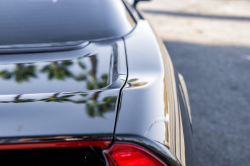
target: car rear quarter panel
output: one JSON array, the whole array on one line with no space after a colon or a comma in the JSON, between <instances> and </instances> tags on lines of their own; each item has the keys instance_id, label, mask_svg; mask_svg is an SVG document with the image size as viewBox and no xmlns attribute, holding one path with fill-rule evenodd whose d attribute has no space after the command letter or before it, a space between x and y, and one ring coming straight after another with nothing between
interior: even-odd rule
<instances>
[{"instance_id":1,"label":"car rear quarter panel","mask_svg":"<svg viewBox=\"0 0 250 166\"><path fill-rule=\"evenodd\" d=\"M169 55L166 50L161 40L156 37L148 22L144 20L139 20L135 29L132 33L124 38L125 42L128 68L128 76L127 83L122 91L120 101L118 112L115 135L118 141L122 141L131 136L135 138L134 142L144 143L143 139L153 140L164 145L164 150L170 152L166 162L170 165L177 165L181 164L187 166L195 165L193 161L194 153L191 127L190 123L187 103L184 96L187 95L186 90L181 84L178 77L175 73L174 68ZM133 142L133 139L126 139L129 140Z\"/></svg>"}]
</instances>

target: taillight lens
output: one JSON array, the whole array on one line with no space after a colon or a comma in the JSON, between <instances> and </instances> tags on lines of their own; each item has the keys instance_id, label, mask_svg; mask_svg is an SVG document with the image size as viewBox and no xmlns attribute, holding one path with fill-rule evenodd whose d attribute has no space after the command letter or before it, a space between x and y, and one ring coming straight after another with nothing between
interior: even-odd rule
<instances>
[{"instance_id":1,"label":"taillight lens","mask_svg":"<svg viewBox=\"0 0 250 166\"><path fill-rule=\"evenodd\" d=\"M79 147L87 147L91 146L98 147L106 148L110 145L111 141L109 140L88 141L87 141L83 140L84 141L63 141L45 142L37 142L31 143L33 142L27 143L12 143L0 144L0 150L10 150L27 149L35 149L54 148L60 148Z\"/></svg>"},{"instance_id":2,"label":"taillight lens","mask_svg":"<svg viewBox=\"0 0 250 166\"><path fill-rule=\"evenodd\" d=\"M105 154L109 163L110 166L168 166L160 160L154 155L146 150L138 146L130 144L122 143L115 143L110 149L109 151L105 152Z\"/></svg>"}]
</instances>

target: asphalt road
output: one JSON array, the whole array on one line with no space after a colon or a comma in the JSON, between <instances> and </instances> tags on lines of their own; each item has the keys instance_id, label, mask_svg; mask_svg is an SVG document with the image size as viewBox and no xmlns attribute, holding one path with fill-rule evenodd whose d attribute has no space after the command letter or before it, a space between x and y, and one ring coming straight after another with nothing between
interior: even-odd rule
<instances>
[{"instance_id":1,"label":"asphalt road","mask_svg":"<svg viewBox=\"0 0 250 166\"><path fill-rule=\"evenodd\" d=\"M250 79L250 47L222 46L198 44L184 42L166 41L165 44L171 56L173 62L175 66L184 76L189 94L193 121L194 140L197 159L197 166L205 166L209 165L218 166L250 165L250 146L249 142L250 134Z\"/></svg>"},{"instance_id":2,"label":"asphalt road","mask_svg":"<svg viewBox=\"0 0 250 166\"><path fill-rule=\"evenodd\" d=\"M163 38L165 45L169 52L175 67L184 76L189 93L193 122L194 139L196 154L196 166L243 166L250 165L250 12L250 1L210 1L206 4L197 1L191 1L192 10L190 6L189 0L184 2L180 1L175 2L171 1L155 0L155 2L148 4L143 4L139 7L144 10L146 17L151 23L160 36ZM221 6L214 8L219 2Z\"/></svg>"}]
</instances>

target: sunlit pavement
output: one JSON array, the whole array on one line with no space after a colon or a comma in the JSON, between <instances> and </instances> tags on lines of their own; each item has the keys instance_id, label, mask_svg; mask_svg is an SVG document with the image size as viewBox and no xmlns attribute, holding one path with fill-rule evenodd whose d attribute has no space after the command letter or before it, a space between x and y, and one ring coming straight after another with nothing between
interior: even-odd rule
<instances>
[{"instance_id":1,"label":"sunlit pavement","mask_svg":"<svg viewBox=\"0 0 250 166\"><path fill-rule=\"evenodd\" d=\"M140 4L139 8L144 11L145 17L149 20L159 36L163 39L177 70L182 73L186 81L189 94L193 120L194 139L195 143L197 166L208 166L206 165L221 166L250 165L250 79L250 1L238 0L233 1L221 0L153 0L155 1Z\"/></svg>"}]
</instances>

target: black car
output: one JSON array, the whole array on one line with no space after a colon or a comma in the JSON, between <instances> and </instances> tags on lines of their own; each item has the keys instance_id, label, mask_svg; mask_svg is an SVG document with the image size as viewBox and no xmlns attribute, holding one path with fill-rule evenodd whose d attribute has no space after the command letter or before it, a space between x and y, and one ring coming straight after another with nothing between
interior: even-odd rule
<instances>
[{"instance_id":1,"label":"black car","mask_svg":"<svg viewBox=\"0 0 250 166\"><path fill-rule=\"evenodd\" d=\"M166 50L161 40L157 38L149 24L135 7L138 1L107 0L2 0L0 7L0 156L2 165L72 165L147 166L194 166L194 148L192 136L192 122L187 89L182 75L175 71L169 55Z\"/></svg>"}]
</instances>

